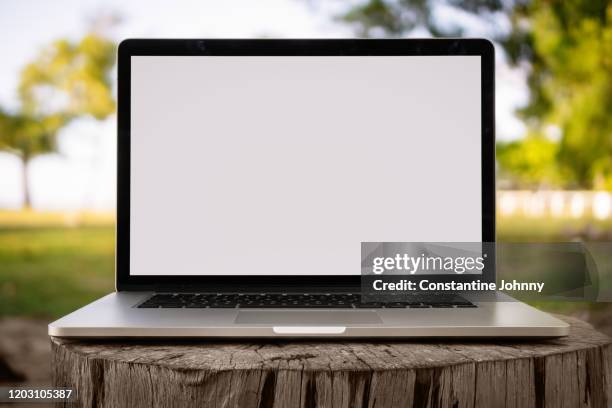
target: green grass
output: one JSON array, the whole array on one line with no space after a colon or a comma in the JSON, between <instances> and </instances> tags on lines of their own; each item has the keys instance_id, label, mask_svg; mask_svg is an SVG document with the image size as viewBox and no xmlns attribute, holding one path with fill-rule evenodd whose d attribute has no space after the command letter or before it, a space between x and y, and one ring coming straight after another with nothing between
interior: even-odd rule
<instances>
[{"instance_id":1,"label":"green grass","mask_svg":"<svg viewBox=\"0 0 612 408\"><path fill-rule=\"evenodd\" d=\"M112 214L67 214L0 211L0 316L16 315L54 318L70 312L83 305L112 291L114 287L114 227ZM529 219L515 217L498 220L498 239L507 242L568 241L577 236L594 235L594 239L606 239L612 230L610 223L593 223L588 220L571 220ZM539 302L530 302L544 309L564 313L571 313L599 306L583 302Z\"/></svg>"},{"instance_id":2,"label":"green grass","mask_svg":"<svg viewBox=\"0 0 612 408\"><path fill-rule=\"evenodd\" d=\"M112 291L114 286L114 226L82 226L69 228L61 226L0 228L0 315L20 315L49 317L53 318L68 313L85 304Z\"/></svg>"}]
</instances>

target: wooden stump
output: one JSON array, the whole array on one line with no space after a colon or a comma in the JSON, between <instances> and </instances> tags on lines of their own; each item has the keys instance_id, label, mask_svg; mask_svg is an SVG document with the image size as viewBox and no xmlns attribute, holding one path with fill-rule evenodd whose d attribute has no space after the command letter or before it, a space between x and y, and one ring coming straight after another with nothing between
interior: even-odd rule
<instances>
[{"instance_id":1,"label":"wooden stump","mask_svg":"<svg viewBox=\"0 0 612 408\"><path fill-rule=\"evenodd\" d=\"M611 340L580 320L563 318L572 325L570 337L535 341L402 341L266 341L224 342L201 339L188 341L148 340L105 342L52 338L54 382L56 386L71 387L77 390L79 400L71 405L91 407L442 407L612 407L612 359Z\"/></svg>"}]
</instances>

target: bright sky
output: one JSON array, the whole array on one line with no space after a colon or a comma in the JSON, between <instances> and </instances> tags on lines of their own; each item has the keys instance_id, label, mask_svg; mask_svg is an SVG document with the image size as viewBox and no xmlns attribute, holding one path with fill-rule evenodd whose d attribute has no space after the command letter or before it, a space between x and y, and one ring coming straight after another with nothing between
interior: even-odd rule
<instances>
[{"instance_id":1,"label":"bright sky","mask_svg":"<svg viewBox=\"0 0 612 408\"><path fill-rule=\"evenodd\" d=\"M20 69L38 53L41 48L55 39L66 37L77 40L91 28L92 22L101 16L118 15L122 20L107 33L116 40L132 37L200 38L213 37L296 37L354 37L352 29L329 18L348 4L357 2L321 1L315 6L308 0L176 0L171 2L159 0L38 0L0 1L0 24L3 40L0 44L0 106L10 109L17 107L16 84ZM60 153L34 158L29 169L34 207L40 209L114 209L115 169L115 116L102 123L89 119L79 119L63 130L60 136ZM522 71L509 68L499 55L497 66L497 136L505 139L521 137L524 127L513 115L514 108L526 101L525 79ZM19 208L22 202L21 165L16 157L0 152L0 208ZM445 7L437 12L440 20L459 21L470 24L470 36L486 35L486 27Z\"/></svg>"}]
</instances>

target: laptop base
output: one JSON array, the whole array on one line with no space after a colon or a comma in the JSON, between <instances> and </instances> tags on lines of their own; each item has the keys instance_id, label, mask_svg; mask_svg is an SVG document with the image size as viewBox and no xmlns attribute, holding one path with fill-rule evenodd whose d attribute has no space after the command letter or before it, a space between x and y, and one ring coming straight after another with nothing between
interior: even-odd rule
<instances>
[{"instance_id":1,"label":"laptop base","mask_svg":"<svg viewBox=\"0 0 612 408\"><path fill-rule=\"evenodd\" d=\"M294 338L312 337L351 338L382 338L393 337L416 338L432 338L549 337L566 336L569 331L569 324L525 304L506 297L507 301L485 302L475 302L477 308L461 309L438 308L416 309L315 309L191 309L183 308L153 309L137 308L139 304L151 297L152 292L114 292L54 322L49 325L49 335L60 337L93 337L97 338L136 337L172 337L229 338L233 337Z\"/></svg>"}]
</instances>

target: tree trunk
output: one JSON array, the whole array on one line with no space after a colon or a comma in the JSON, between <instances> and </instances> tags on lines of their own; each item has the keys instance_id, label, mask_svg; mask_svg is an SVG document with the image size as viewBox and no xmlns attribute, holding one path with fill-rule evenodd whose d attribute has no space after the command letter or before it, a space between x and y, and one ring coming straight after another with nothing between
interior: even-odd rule
<instances>
[{"instance_id":1,"label":"tree trunk","mask_svg":"<svg viewBox=\"0 0 612 408\"><path fill-rule=\"evenodd\" d=\"M22 159L22 175L23 197L23 209L31 209L31 202L30 185L28 173L30 158L25 155Z\"/></svg>"},{"instance_id":2,"label":"tree trunk","mask_svg":"<svg viewBox=\"0 0 612 408\"><path fill-rule=\"evenodd\" d=\"M58 403L56 407L145 408L155 407L282 408L334 407L339 408L387 408L428 407L511 408L612 407L612 341L585 323L573 318L564 318L571 326L570 336L556 339L415 339L355 340L303 339L299 341L239 339L123 339L109 340L51 338L54 386L73 388L77 397L73 402Z\"/></svg>"}]
</instances>

